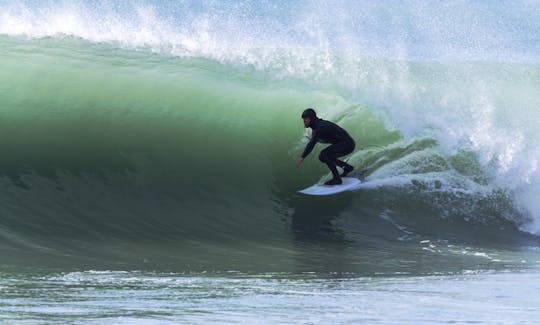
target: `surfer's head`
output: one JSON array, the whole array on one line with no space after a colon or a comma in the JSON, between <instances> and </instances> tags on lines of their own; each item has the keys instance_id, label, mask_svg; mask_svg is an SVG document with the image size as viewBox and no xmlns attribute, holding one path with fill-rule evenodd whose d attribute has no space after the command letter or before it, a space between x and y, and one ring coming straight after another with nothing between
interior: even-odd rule
<instances>
[{"instance_id":1,"label":"surfer's head","mask_svg":"<svg viewBox=\"0 0 540 325\"><path fill-rule=\"evenodd\" d=\"M307 128L310 127L312 121L316 120L317 118L317 116L315 110L311 108L306 108L308 109L304 110L301 116L304 122L304 126Z\"/></svg>"}]
</instances>

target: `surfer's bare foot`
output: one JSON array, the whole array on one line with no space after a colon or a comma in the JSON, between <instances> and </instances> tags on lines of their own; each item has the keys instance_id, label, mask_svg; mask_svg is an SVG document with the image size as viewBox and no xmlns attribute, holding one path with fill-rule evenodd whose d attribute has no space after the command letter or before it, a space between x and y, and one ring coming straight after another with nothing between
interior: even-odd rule
<instances>
[{"instance_id":1,"label":"surfer's bare foot","mask_svg":"<svg viewBox=\"0 0 540 325\"><path fill-rule=\"evenodd\" d=\"M326 185L338 185L342 184L342 180L339 178L334 178L324 183Z\"/></svg>"},{"instance_id":2,"label":"surfer's bare foot","mask_svg":"<svg viewBox=\"0 0 540 325\"><path fill-rule=\"evenodd\" d=\"M353 166L347 164L343 167L343 171L341 175L339 176L343 177L347 176L354 168Z\"/></svg>"}]
</instances>

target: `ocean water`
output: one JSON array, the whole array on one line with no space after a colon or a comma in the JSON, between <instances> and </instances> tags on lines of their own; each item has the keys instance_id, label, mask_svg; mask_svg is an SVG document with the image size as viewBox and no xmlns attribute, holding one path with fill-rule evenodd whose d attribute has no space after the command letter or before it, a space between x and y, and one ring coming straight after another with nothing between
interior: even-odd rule
<instances>
[{"instance_id":1,"label":"ocean water","mask_svg":"<svg viewBox=\"0 0 540 325\"><path fill-rule=\"evenodd\" d=\"M0 320L4 322L117 323L421 323L444 322L531 323L540 315L538 299L540 251L540 133L537 126L540 122L540 3L535 1L457 2L389 1L140 1L125 3L101 1L0 1ZM315 107L320 116L342 125L357 141L357 150L347 158L366 179L355 191L324 197L303 196L296 191L329 176L326 167L317 161L320 144L299 170L293 164L307 143L300 115L305 107Z\"/></svg>"}]
</instances>

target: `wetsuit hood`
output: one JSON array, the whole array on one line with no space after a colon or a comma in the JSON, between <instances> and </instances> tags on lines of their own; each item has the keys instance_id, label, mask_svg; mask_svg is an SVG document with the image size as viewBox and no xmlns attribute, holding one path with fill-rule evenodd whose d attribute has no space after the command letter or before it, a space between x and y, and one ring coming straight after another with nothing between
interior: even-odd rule
<instances>
[{"instance_id":1,"label":"wetsuit hood","mask_svg":"<svg viewBox=\"0 0 540 325\"><path fill-rule=\"evenodd\" d=\"M319 118L317 116L315 110L311 108L306 108L308 109L304 110L301 117L304 119L305 118L310 118L310 124L307 126L313 129L314 128L317 126Z\"/></svg>"}]
</instances>

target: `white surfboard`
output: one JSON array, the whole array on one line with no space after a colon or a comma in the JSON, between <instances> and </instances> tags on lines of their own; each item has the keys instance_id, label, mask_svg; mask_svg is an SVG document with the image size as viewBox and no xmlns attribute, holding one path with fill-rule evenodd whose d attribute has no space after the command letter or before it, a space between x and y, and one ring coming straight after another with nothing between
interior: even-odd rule
<instances>
[{"instance_id":1,"label":"white surfboard","mask_svg":"<svg viewBox=\"0 0 540 325\"><path fill-rule=\"evenodd\" d=\"M347 177L342 177L342 184L338 185L331 185L317 184L299 191L301 193L311 195L329 195L338 193L352 189L358 185L361 184L361 180L357 178Z\"/></svg>"}]
</instances>

